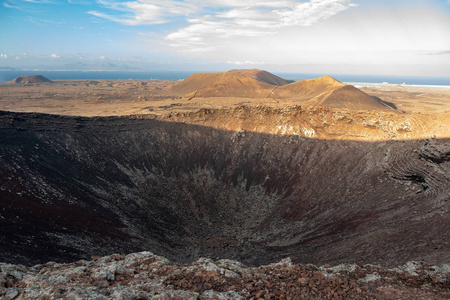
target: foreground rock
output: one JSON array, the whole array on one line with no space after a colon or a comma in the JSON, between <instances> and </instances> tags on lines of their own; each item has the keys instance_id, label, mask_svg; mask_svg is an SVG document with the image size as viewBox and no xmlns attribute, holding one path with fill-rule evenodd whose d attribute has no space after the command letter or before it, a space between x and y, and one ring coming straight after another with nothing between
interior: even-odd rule
<instances>
[{"instance_id":1,"label":"foreground rock","mask_svg":"<svg viewBox=\"0 0 450 300\"><path fill-rule=\"evenodd\" d=\"M100 258L95 256L92 261L80 261L69 264L59 264L52 262L27 268L19 265L0 264L0 298L7 299L146 299L154 298L161 299L437 299L450 299L450 265L432 266L417 262L410 262L400 268L386 269L371 265L351 264L317 267L313 265L294 265L289 258L274 264L254 268L250 268L236 261L200 259L192 264L184 265L171 263L166 259L148 252L141 252L125 256L117 254Z\"/></svg>"}]
</instances>

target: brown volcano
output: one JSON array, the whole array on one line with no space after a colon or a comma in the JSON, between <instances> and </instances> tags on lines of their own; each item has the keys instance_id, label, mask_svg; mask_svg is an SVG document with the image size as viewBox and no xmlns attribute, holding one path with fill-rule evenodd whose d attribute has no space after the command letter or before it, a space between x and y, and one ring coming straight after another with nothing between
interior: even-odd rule
<instances>
[{"instance_id":1,"label":"brown volcano","mask_svg":"<svg viewBox=\"0 0 450 300\"><path fill-rule=\"evenodd\" d=\"M305 104L315 106L321 106L337 108L345 108L357 110L383 110L392 111L392 107L379 99L368 95L360 90L351 85L347 85L329 76L324 76L319 78L299 81L276 89L271 96L274 98L288 99L296 101L305 102Z\"/></svg>"},{"instance_id":2,"label":"brown volcano","mask_svg":"<svg viewBox=\"0 0 450 300\"><path fill-rule=\"evenodd\" d=\"M284 79L273 74L263 70L253 69L248 70L246 69L235 69L227 72L225 73L233 74L237 76L247 77L263 82L274 85L282 86L291 83L295 82L293 81Z\"/></svg>"},{"instance_id":3,"label":"brown volcano","mask_svg":"<svg viewBox=\"0 0 450 300\"><path fill-rule=\"evenodd\" d=\"M268 72L255 69L249 70L231 70L227 72L219 73L197 73L192 75L171 89L171 92L180 95L190 97L239 97L262 98L268 97L273 90L278 86L289 84L291 81L283 79Z\"/></svg>"},{"instance_id":4,"label":"brown volcano","mask_svg":"<svg viewBox=\"0 0 450 300\"><path fill-rule=\"evenodd\" d=\"M368 95L353 86L344 84L329 76L325 76L315 79L311 79L294 82L283 79L268 72L255 69L250 70L233 70L222 73L198 73L194 74L170 89L170 92L180 96L192 98L226 97L249 98L268 98L289 100L306 104L306 105L353 109L358 110L375 110L392 111L393 107L379 99Z\"/></svg>"},{"instance_id":5,"label":"brown volcano","mask_svg":"<svg viewBox=\"0 0 450 300\"><path fill-rule=\"evenodd\" d=\"M18 84L24 84L39 83L43 83L50 82L52 81L48 79L41 75L34 75L30 76L20 76L10 81L11 83Z\"/></svg>"},{"instance_id":6,"label":"brown volcano","mask_svg":"<svg viewBox=\"0 0 450 300\"><path fill-rule=\"evenodd\" d=\"M345 87L346 85L335 79L329 76L324 76L319 78L313 79L309 79L298 81L282 87L277 88L271 96L274 98L290 99L296 101L307 101L327 95L336 90Z\"/></svg>"}]
</instances>

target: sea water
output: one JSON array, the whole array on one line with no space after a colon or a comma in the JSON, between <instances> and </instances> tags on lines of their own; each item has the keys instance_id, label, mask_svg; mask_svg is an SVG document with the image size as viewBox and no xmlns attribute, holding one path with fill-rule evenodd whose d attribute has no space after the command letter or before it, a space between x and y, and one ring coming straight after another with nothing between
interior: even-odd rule
<instances>
[{"instance_id":1,"label":"sea water","mask_svg":"<svg viewBox=\"0 0 450 300\"><path fill-rule=\"evenodd\" d=\"M438 76L399 76L367 75L336 74L328 74L306 73L299 74L291 73L277 73L276 75L286 79L296 81L306 79L317 78L325 75L329 75L338 80L342 82L361 83L383 83L396 84L419 85L439 85L450 86L450 76L436 77Z\"/></svg>"},{"instance_id":2,"label":"sea water","mask_svg":"<svg viewBox=\"0 0 450 300\"><path fill-rule=\"evenodd\" d=\"M121 79L125 80L129 79L134 80L181 80L186 78L196 72L172 71L154 71L150 72L142 71L34 71L36 70L28 71L13 70L15 71L0 71L0 82L9 81L19 76L28 75L41 75L51 80L81 80L85 79L90 80L116 80Z\"/></svg>"},{"instance_id":3,"label":"sea water","mask_svg":"<svg viewBox=\"0 0 450 300\"><path fill-rule=\"evenodd\" d=\"M13 71L0 71L0 82L9 81L19 76L26 75L41 75L51 80L59 80L80 79L96 80L107 79L112 80L116 79L149 80L182 80L198 71L23 71L15 70ZM450 76L439 77L429 76L393 76L371 75L332 74L308 73L290 73L274 72L274 74L283 78L296 81L306 79L317 78L325 75L329 75L342 82L381 83L419 85L441 85L450 86Z\"/></svg>"}]
</instances>

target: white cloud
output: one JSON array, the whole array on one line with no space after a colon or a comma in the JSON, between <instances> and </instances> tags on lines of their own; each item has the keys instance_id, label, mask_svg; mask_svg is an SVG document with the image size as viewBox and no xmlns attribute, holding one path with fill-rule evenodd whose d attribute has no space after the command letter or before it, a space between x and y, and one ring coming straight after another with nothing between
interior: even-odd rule
<instances>
[{"instance_id":1,"label":"white cloud","mask_svg":"<svg viewBox=\"0 0 450 300\"><path fill-rule=\"evenodd\" d=\"M42 4L46 5L51 4L57 4L52 0L6 0L1 2L4 2L2 3L3 7L23 11L30 13L38 13L39 5Z\"/></svg>"},{"instance_id":2,"label":"white cloud","mask_svg":"<svg viewBox=\"0 0 450 300\"><path fill-rule=\"evenodd\" d=\"M293 0L283 0L279 1L267 0L250 0L246 1L238 0L230 0L226 1L220 0L187 0L183 1L167 0L141 0L124 2L120 2L116 0L98 0L98 3L112 12L107 13L102 11L89 11L88 13L108 20L121 23L125 25L141 25L160 24L168 22L173 17L197 14L198 19L202 20L212 15L215 19L234 19L236 24L241 24L241 26L253 26L253 24L248 24L248 20L262 19L261 25L269 22L274 26L309 25L326 18L355 5L348 0L311 0L308 2L301 2ZM31 1L40 1L38 0L28 0Z\"/></svg>"},{"instance_id":3,"label":"white cloud","mask_svg":"<svg viewBox=\"0 0 450 300\"><path fill-rule=\"evenodd\" d=\"M60 56L56 54L51 54L51 56L50 54L51 58L60 58Z\"/></svg>"},{"instance_id":4,"label":"white cloud","mask_svg":"<svg viewBox=\"0 0 450 300\"><path fill-rule=\"evenodd\" d=\"M406 65L416 62L418 56L411 53L441 53L450 49L450 41L447 36L450 30L448 14L424 1L402 2L395 5L385 1L372 5L351 3L355 0L178 0L135 0L124 2L117 0L98 0L105 9L88 12L98 17L128 25L159 24L174 21L186 20L187 24L165 35L165 44L170 51L213 62L226 62L237 65L250 65L262 62L281 65L328 64L366 64L391 65L398 62ZM423 63L435 64L439 60L446 62L449 55L421 55L420 58Z\"/></svg>"},{"instance_id":5,"label":"white cloud","mask_svg":"<svg viewBox=\"0 0 450 300\"><path fill-rule=\"evenodd\" d=\"M166 40L173 46L177 47L182 46L192 47L199 46L201 47L214 41L223 40L234 37L250 37L265 36L274 34L273 27L273 23L269 21L263 21L244 19L236 19L234 20L215 21L201 20L191 20L193 24L177 31L166 36Z\"/></svg>"},{"instance_id":6,"label":"white cloud","mask_svg":"<svg viewBox=\"0 0 450 300\"><path fill-rule=\"evenodd\" d=\"M173 52L215 62L226 62L237 65L246 65L246 62L266 62L266 65L340 65L343 73L346 65L354 64L361 65L366 64L383 66L400 65L416 65L420 64L438 66L450 63L450 55L446 55L450 45L450 41L447 36L450 29L450 20L447 13L432 6L410 6L405 3L394 8L388 4L376 7L360 5L356 7L349 1L316 0L296 4L290 7L273 8L265 7L231 7L211 16L192 19L190 24L166 36L166 40ZM423 53L438 53L442 55L417 55Z\"/></svg>"},{"instance_id":7,"label":"white cloud","mask_svg":"<svg viewBox=\"0 0 450 300\"><path fill-rule=\"evenodd\" d=\"M9 3L6 2L2 3L4 7L13 9L17 9L17 10L30 12L32 11L28 9L22 4L24 3L18 3L14 1L8 1Z\"/></svg>"},{"instance_id":8,"label":"white cloud","mask_svg":"<svg viewBox=\"0 0 450 300\"><path fill-rule=\"evenodd\" d=\"M0 54L0 58L7 59L8 57L8 55L4 54Z\"/></svg>"},{"instance_id":9,"label":"white cloud","mask_svg":"<svg viewBox=\"0 0 450 300\"><path fill-rule=\"evenodd\" d=\"M450 55L450 50L445 50L447 51L439 51L428 53L424 53L424 55Z\"/></svg>"},{"instance_id":10,"label":"white cloud","mask_svg":"<svg viewBox=\"0 0 450 300\"><path fill-rule=\"evenodd\" d=\"M240 1L233 0L225 2L221 1L221 6L231 7L231 9L211 15L190 20L191 25L180 29L166 36L166 40L170 46L181 49L186 52L197 52L199 47L207 47L214 49L218 46L222 45L231 38L268 36L273 35L286 27L295 26L309 26L322 20L330 17L350 7L350 0L311 0L310 2L300 3L296 1L266 1L262 0L248 1ZM217 3L220 1L210 1L208 3Z\"/></svg>"},{"instance_id":11,"label":"white cloud","mask_svg":"<svg viewBox=\"0 0 450 300\"><path fill-rule=\"evenodd\" d=\"M168 22L168 19L175 16L185 16L197 10L195 6L188 3L170 0L169 1L159 0L149 1L151 0L143 0L123 2L99 0L99 3L108 9L117 11L123 13L118 16L96 11L89 11L88 13L96 16L102 18L127 25L139 25L162 24Z\"/></svg>"},{"instance_id":12,"label":"white cloud","mask_svg":"<svg viewBox=\"0 0 450 300\"><path fill-rule=\"evenodd\" d=\"M85 5L89 5L93 4L93 1L83 0L68 0L69 5L70 4Z\"/></svg>"},{"instance_id":13,"label":"white cloud","mask_svg":"<svg viewBox=\"0 0 450 300\"><path fill-rule=\"evenodd\" d=\"M255 9L251 9L247 7L248 8L238 8L217 14L217 17L221 18L232 19L266 19L268 16L264 11Z\"/></svg>"},{"instance_id":14,"label":"white cloud","mask_svg":"<svg viewBox=\"0 0 450 300\"><path fill-rule=\"evenodd\" d=\"M245 1L239 0L229 0L225 1L221 0L209 0L200 2L210 5L225 7L240 7L244 8L255 7L267 7L276 8L289 6L294 5L299 1L291 0L292 1L286 0L275 1L271 0L249 0Z\"/></svg>"},{"instance_id":15,"label":"white cloud","mask_svg":"<svg viewBox=\"0 0 450 300\"><path fill-rule=\"evenodd\" d=\"M41 18L29 17L24 20L26 21L34 23L38 25L45 26L56 25L60 25L64 24L63 22L59 22L50 20L43 19Z\"/></svg>"},{"instance_id":16,"label":"white cloud","mask_svg":"<svg viewBox=\"0 0 450 300\"><path fill-rule=\"evenodd\" d=\"M44 0L23 0L21 1L26 2L40 4L48 4L53 3L52 1Z\"/></svg>"},{"instance_id":17,"label":"white cloud","mask_svg":"<svg viewBox=\"0 0 450 300\"><path fill-rule=\"evenodd\" d=\"M310 2L302 3L296 5L292 8L274 11L278 16L281 22L281 25L286 26L300 25L301 26L309 26L323 19L326 19L336 14L349 8L350 0L311 0Z\"/></svg>"},{"instance_id":18,"label":"white cloud","mask_svg":"<svg viewBox=\"0 0 450 300\"><path fill-rule=\"evenodd\" d=\"M88 14L90 14L100 18L102 18L107 20L116 22L121 23L125 25L135 25L135 21L134 21L130 19L123 19L116 17L103 13L95 11L89 11ZM150 23L148 24L153 24L151 23Z\"/></svg>"},{"instance_id":19,"label":"white cloud","mask_svg":"<svg viewBox=\"0 0 450 300\"><path fill-rule=\"evenodd\" d=\"M7 8L13 8L18 9L19 7L11 5L7 3L3 3L3 6Z\"/></svg>"},{"instance_id":20,"label":"white cloud","mask_svg":"<svg viewBox=\"0 0 450 300\"><path fill-rule=\"evenodd\" d=\"M248 61L230 61L226 62L229 64L240 65L238 66L247 65L263 65L267 63L263 62L257 62L246 60Z\"/></svg>"}]
</instances>

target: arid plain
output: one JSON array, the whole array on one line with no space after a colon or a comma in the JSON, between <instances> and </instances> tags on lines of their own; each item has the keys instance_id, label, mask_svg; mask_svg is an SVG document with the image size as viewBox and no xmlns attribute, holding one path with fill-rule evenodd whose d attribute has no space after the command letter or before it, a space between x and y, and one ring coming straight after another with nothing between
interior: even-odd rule
<instances>
[{"instance_id":1,"label":"arid plain","mask_svg":"<svg viewBox=\"0 0 450 300\"><path fill-rule=\"evenodd\" d=\"M10 82L0 84L0 110L16 112L30 112L72 116L95 117L118 116L145 116L170 121L177 121L234 130L244 130L271 133L288 133L289 129L274 131L273 120L251 124L216 115L198 119L198 113L204 110L227 111L233 116L233 109L262 107L276 110L300 107L314 111L323 107L335 121L340 113L351 119L346 122L332 122L329 126L318 126L324 129L314 137L337 139L377 140L425 138L429 137L450 138L450 86L422 86L372 83L350 83L346 85L327 77L315 79L303 86L283 79L267 72L253 69L254 70L234 70L224 73L205 73L195 74L185 81L131 80L62 80L50 82L17 84ZM377 134L365 125L361 129L360 122L372 122L375 128L380 121L383 127L408 127L405 131L397 130L387 133L390 129L385 128ZM328 97L330 87L335 85L339 86L358 87L352 91L344 91L337 97ZM368 95L389 104L396 109L377 103L367 103L373 100ZM278 129L292 121L283 117L278 123ZM298 85L286 92L279 89L287 85ZM207 86L214 86L220 81L218 89L214 90ZM303 94L306 89L315 92ZM242 78L253 82L241 82ZM234 82L239 82L239 87L234 86ZM319 124L324 120L316 120Z\"/></svg>"},{"instance_id":2,"label":"arid plain","mask_svg":"<svg viewBox=\"0 0 450 300\"><path fill-rule=\"evenodd\" d=\"M143 80L56 80L50 83L24 84L0 83L1 92L0 97L0 109L21 112L35 112L79 116L119 116L135 114L164 113L170 111L191 111L201 108L226 108L241 105L266 105L274 107L281 107L296 104L294 101L269 98L236 98L222 97L189 99L172 95L167 90L179 82L174 81ZM396 104L400 112L411 113L418 112L425 113L450 113L450 86L422 86L374 83L348 83L357 87L368 94Z\"/></svg>"}]
</instances>

